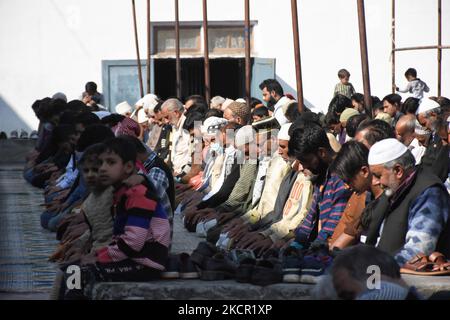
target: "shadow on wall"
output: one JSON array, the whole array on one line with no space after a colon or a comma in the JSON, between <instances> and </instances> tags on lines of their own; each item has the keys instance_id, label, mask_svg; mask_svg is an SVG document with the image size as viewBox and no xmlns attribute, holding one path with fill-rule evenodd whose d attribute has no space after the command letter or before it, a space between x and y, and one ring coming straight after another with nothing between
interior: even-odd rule
<instances>
[{"instance_id":1,"label":"shadow on wall","mask_svg":"<svg viewBox=\"0 0 450 320\"><path fill-rule=\"evenodd\" d=\"M28 132L28 135L32 130L30 127L16 112L12 107L12 106L7 103L0 94L0 131L4 131L7 135L9 137L12 130L16 130L19 134L22 129ZM32 111L30 106L29 112L33 112Z\"/></svg>"},{"instance_id":2,"label":"shadow on wall","mask_svg":"<svg viewBox=\"0 0 450 320\"><path fill-rule=\"evenodd\" d=\"M285 94L289 93L290 94L294 96L297 100L297 91L289 85L281 78L278 76L276 76L276 78L279 82L283 88ZM318 107L314 105L308 100L304 97L304 103L308 109L309 108L312 111L317 113L319 112L323 112L320 107Z\"/></svg>"}]
</instances>

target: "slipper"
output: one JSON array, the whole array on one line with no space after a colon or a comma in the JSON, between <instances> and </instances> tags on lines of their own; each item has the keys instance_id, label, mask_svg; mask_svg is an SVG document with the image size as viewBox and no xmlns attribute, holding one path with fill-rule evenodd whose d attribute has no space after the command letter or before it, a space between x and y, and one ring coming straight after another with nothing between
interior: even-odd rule
<instances>
[{"instance_id":1,"label":"slipper","mask_svg":"<svg viewBox=\"0 0 450 320\"><path fill-rule=\"evenodd\" d=\"M411 259L400 269L400 273L405 274L425 276L435 276L446 275L450 274L450 267L447 266L447 271L444 265L441 270L438 263L430 261L428 257L423 254L418 254ZM440 257L436 257L435 260L437 259Z\"/></svg>"},{"instance_id":2,"label":"slipper","mask_svg":"<svg viewBox=\"0 0 450 320\"><path fill-rule=\"evenodd\" d=\"M434 265L432 272L449 272L444 274L450 274L450 263L441 252L433 252L428 258L431 262L435 263L435 267Z\"/></svg>"}]
</instances>

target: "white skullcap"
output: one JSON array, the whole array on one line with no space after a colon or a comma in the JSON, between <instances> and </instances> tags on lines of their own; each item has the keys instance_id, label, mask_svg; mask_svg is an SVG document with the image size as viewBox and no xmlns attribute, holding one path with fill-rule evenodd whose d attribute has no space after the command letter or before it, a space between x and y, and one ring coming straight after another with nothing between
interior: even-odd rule
<instances>
[{"instance_id":1,"label":"white skullcap","mask_svg":"<svg viewBox=\"0 0 450 320\"><path fill-rule=\"evenodd\" d=\"M203 124L200 129L202 134L204 135L211 136L215 135L218 129L229 122L226 119L212 116L204 120Z\"/></svg>"},{"instance_id":2,"label":"white skullcap","mask_svg":"<svg viewBox=\"0 0 450 320\"><path fill-rule=\"evenodd\" d=\"M250 143L254 141L255 139L255 132L252 126L251 125L247 125L242 127L237 131L237 132L235 136L235 143L237 147L240 147Z\"/></svg>"},{"instance_id":3,"label":"white skullcap","mask_svg":"<svg viewBox=\"0 0 450 320\"><path fill-rule=\"evenodd\" d=\"M127 103L129 102L124 101L120 103L115 107L116 112L119 114L124 115L129 112L131 113L133 108Z\"/></svg>"},{"instance_id":4,"label":"white skullcap","mask_svg":"<svg viewBox=\"0 0 450 320\"><path fill-rule=\"evenodd\" d=\"M154 108L155 108L158 103L158 97L154 94L146 94L146 95L137 101L135 105L138 106L142 106L145 111L148 112L153 113Z\"/></svg>"},{"instance_id":5,"label":"white skullcap","mask_svg":"<svg viewBox=\"0 0 450 320\"><path fill-rule=\"evenodd\" d=\"M416 115L418 115L437 108L440 108L440 105L435 101L428 98L423 98L425 99L422 99L416 112Z\"/></svg>"},{"instance_id":6,"label":"white skullcap","mask_svg":"<svg viewBox=\"0 0 450 320\"><path fill-rule=\"evenodd\" d=\"M59 99L64 101L67 102L67 98L65 94L61 92L59 92L55 93L52 97L52 99Z\"/></svg>"},{"instance_id":7,"label":"white skullcap","mask_svg":"<svg viewBox=\"0 0 450 320\"><path fill-rule=\"evenodd\" d=\"M396 159L403 155L408 149L407 147L396 139L392 138L388 138L380 141L374 144L370 149L368 157L368 165L376 165L383 164Z\"/></svg>"},{"instance_id":8,"label":"white skullcap","mask_svg":"<svg viewBox=\"0 0 450 320\"><path fill-rule=\"evenodd\" d=\"M216 108L220 106L224 103L226 99L220 96L216 96L212 98L210 103L210 107L212 108Z\"/></svg>"},{"instance_id":9,"label":"white skullcap","mask_svg":"<svg viewBox=\"0 0 450 320\"><path fill-rule=\"evenodd\" d=\"M239 98L235 100L236 102L245 103L246 103L246 100L242 98Z\"/></svg>"},{"instance_id":10,"label":"white skullcap","mask_svg":"<svg viewBox=\"0 0 450 320\"><path fill-rule=\"evenodd\" d=\"M146 113L144 109L139 109L138 113L137 114L137 119L139 124L142 124L148 122L149 119L148 118Z\"/></svg>"},{"instance_id":11,"label":"white skullcap","mask_svg":"<svg viewBox=\"0 0 450 320\"><path fill-rule=\"evenodd\" d=\"M100 118L98 119L101 119L107 116L111 115L111 113L105 110L99 110L101 111L92 112Z\"/></svg>"},{"instance_id":12,"label":"white skullcap","mask_svg":"<svg viewBox=\"0 0 450 320\"><path fill-rule=\"evenodd\" d=\"M424 127L416 120L415 123L415 133L419 135L431 135L431 131Z\"/></svg>"},{"instance_id":13,"label":"white skullcap","mask_svg":"<svg viewBox=\"0 0 450 320\"><path fill-rule=\"evenodd\" d=\"M290 140L289 131L290 126L291 128L292 123L285 123L287 124L283 124L280 129L278 135L278 139L285 140L289 141Z\"/></svg>"},{"instance_id":14,"label":"white skullcap","mask_svg":"<svg viewBox=\"0 0 450 320\"><path fill-rule=\"evenodd\" d=\"M234 102L234 100L228 98L222 103L221 110L224 111L225 111L232 102Z\"/></svg>"}]
</instances>

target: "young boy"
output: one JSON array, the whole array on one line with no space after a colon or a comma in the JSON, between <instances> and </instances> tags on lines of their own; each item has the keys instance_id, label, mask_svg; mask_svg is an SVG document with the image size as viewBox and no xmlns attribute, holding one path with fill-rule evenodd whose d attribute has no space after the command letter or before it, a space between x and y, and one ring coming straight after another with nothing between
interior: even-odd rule
<instances>
[{"instance_id":1,"label":"young boy","mask_svg":"<svg viewBox=\"0 0 450 320\"><path fill-rule=\"evenodd\" d=\"M135 172L136 152L135 146L124 138L114 138L104 142L102 151L99 156L100 165L99 174L100 183L105 186L113 186L114 190L112 212L114 221L112 242L107 246L100 248L84 259L85 266L82 270L82 282L83 288L89 281L146 281L159 278L160 272L164 270L164 264L167 259L170 242L170 228L166 213L163 208L158 202L156 196L145 182L130 188L123 185L123 181L130 177ZM79 290L69 290L68 297L73 293L82 294Z\"/></svg>"},{"instance_id":2,"label":"young boy","mask_svg":"<svg viewBox=\"0 0 450 320\"><path fill-rule=\"evenodd\" d=\"M398 87L396 87L396 91L399 92L405 93L407 92L412 93L412 97L419 99L423 99L423 92L429 92L429 88L425 82L418 78L417 77L417 72L414 68L410 68L405 72L405 76L408 82L406 88L402 89Z\"/></svg>"},{"instance_id":3,"label":"young boy","mask_svg":"<svg viewBox=\"0 0 450 320\"><path fill-rule=\"evenodd\" d=\"M352 84L349 82L350 74L346 69L342 69L338 71L338 76L340 80L340 81L335 87L333 96L335 96L338 94L344 95L350 99L355 94L355 90Z\"/></svg>"}]
</instances>

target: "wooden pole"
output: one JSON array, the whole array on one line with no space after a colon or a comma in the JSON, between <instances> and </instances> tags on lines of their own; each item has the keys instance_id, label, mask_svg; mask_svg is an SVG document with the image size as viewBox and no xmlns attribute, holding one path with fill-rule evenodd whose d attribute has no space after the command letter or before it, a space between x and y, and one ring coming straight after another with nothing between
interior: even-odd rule
<instances>
[{"instance_id":1,"label":"wooden pole","mask_svg":"<svg viewBox=\"0 0 450 320\"><path fill-rule=\"evenodd\" d=\"M301 60L300 57L299 34L298 25L297 0L291 0L292 25L293 31L294 51L295 63L296 75L297 95L298 109L300 113L303 112L304 108L303 90L302 83Z\"/></svg>"},{"instance_id":2,"label":"wooden pole","mask_svg":"<svg viewBox=\"0 0 450 320\"><path fill-rule=\"evenodd\" d=\"M138 71L140 90L140 94L142 98L144 94L143 85L142 74L140 57L139 50L138 37L137 28L136 17L135 0L132 0L132 11L133 15L134 29L135 41L137 57Z\"/></svg>"},{"instance_id":3,"label":"wooden pole","mask_svg":"<svg viewBox=\"0 0 450 320\"><path fill-rule=\"evenodd\" d=\"M207 11L207 0L203 0L203 29L204 35L203 33L204 51L204 62L205 84L205 98L207 102L208 106L210 102L210 77L209 58L208 37Z\"/></svg>"},{"instance_id":4,"label":"wooden pole","mask_svg":"<svg viewBox=\"0 0 450 320\"><path fill-rule=\"evenodd\" d=\"M395 23L395 0L391 0L392 10L391 26L392 48L391 54L392 64L392 71L391 69L392 75L392 93L396 93L395 73L395 54L396 56L395 47L395 30L396 32Z\"/></svg>"},{"instance_id":5,"label":"wooden pole","mask_svg":"<svg viewBox=\"0 0 450 320\"><path fill-rule=\"evenodd\" d=\"M366 34L365 15L364 4L364 0L357 0L358 16L359 31L361 60L363 77L364 99L365 104L370 111L373 118L372 102L370 88L369 67L368 60L367 39Z\"/></svg>"},{"instance_id":6,"label":"wooden pole","mask_svg":"<svg viewBox=\"0 0 450 320\"><path fill-rule=\"evenodd\" d=\"M245 25L244 29L245 45L245 75L246 79L245 82L245 86L247 102L247 106L250 110L251 94L251 54L250 31L250 9L249 0L245 0Z\"/></svg>"},{"instance_id":7,"label":"wooden pole","mask_svg":"<svg viewBox=\"0 0 450 320\"><path fill-rule=\"evenodd\" d=\"M178 98L181 99L181 70L180 51L180 41L179 20L179 13L178 0L175 0L175 41L176 63L176 93Z\"/></svg>"},{"instance_id":8,"label":"wooden pole","mask_svg":"<svg viewBox=\"0 0 450 320\"><path fill-rule=\"evenodd\" d=\"M438 0L438 49L437 53L438 67L437 91L437 95L441 97L441 86L442 70L442 66L441 62L442 58L442 9L441 11L442 4L442 0Z\"/></svg>"},{"instance_id":9,"label":"wooden pole","mask_svg":"<svg viewBox=\"0 0 450 320\"><path fill-rule=\"evenodd\" d=\"M150 0L147 0L147 75L147 88L146 92L150 94L151 89L150 82L150 72L151 52L151 33L150 14Z\"/></svg>"}]
</instances>

